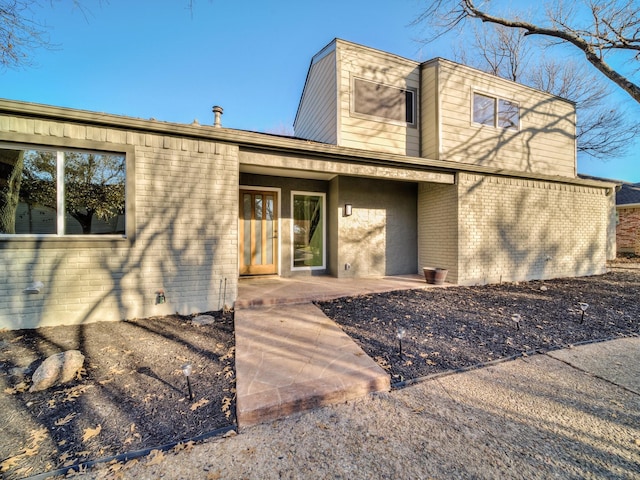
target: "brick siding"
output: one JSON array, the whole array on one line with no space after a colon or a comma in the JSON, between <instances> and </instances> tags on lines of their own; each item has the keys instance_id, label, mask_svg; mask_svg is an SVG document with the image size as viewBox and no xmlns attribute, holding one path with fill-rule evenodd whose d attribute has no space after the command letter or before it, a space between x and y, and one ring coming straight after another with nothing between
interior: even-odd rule
<instances>
[{"instance_id":1,"label":"brick siding","mask_svg":"<svg viewBox=\"0 0 640 480\"><path fill-rule=\"evenodd\" d=\"M618 207L619 222L616 228L617 251L623 253L634 253L640 256L640 207Z\"/></svg>"},{"instance_id":2,"label":"brick siding","mask_svg":"<svg viewBox=\"0 0 640 480\"><path fill-rule=\"evenodd\" d=\"M231 305L237 294L238 147L209 141L55 121L0 116L0 131L4 140L18 138L35 146L61 142L70 147L85 148L89 142L99 142L100 146L115 151L134 151L126 160L135 164L135 193L128 192L127 203L135 217L134 241L108 246L90 239L79 244L66 243L63 239L36 247L11 243L0 250L0 268L7 273L0 278L0 328L29 328L46 325L79 323L160 315L177 312L184 314L221 309L225 303ZM35 280L45 283L40 295L24 294L24 289ZM156 293L159 289L165 291L166 303L156 305Z\"/></svg>"},{"instance_id":3,"label":"brick siding","mask_svg":"<svg viewBox=\"0 0 640 480\"><path fill-rule=\"evenodd\" d=\"M457 186L421 185L419 196L419 266L448 267L452 274L451 280L466 285L599 274L604 272L608 253L611 248L612 198L605 189L550 182L459 173Z\"/></svg>"},{"instance_id":4,"label":"brick siding","mask_svg":"<svg viewBox=\"0 0 640 480\"><path fill-rule=\"evenodd\" d=\"M419 187L418 196L418 267L420 274L423 268L448 268L447 282L456 283L459 275L458 268L458 186L422 183Z\"/></svg>"},{"instance_id":5,"label":"brick siding","mask_svg":"<svg viewBox=\"0 0 640 480\"><path fill-rule=\"evenodd\" d=\"M460 269L464 274L461 283L486 283L590 275L604 272L606 264L611 202L604 189L538 181L463 174L460 178Z\"/></svg>"}]
</instances>

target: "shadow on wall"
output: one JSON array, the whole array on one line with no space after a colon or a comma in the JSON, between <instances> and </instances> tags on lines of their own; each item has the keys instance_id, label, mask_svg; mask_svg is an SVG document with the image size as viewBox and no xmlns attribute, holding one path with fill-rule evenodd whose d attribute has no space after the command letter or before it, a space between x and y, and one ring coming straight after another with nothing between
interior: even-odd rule
<instances>
[{"instance_id":1,"label":"shadow on wall","mask_svg":"<svg viewBox=\"0 0 640 480\"><path fill-rule=\"evenodd\" d=\"M226 305L232 305L237 287L236 261L228 261L229 255L237 255L237 203L222 211L217 203L227 187L195 173L195 167L188 173L179 174L180 162L168 167L164 175L147 183L130 202L135 203L136 235L133 241L122 241L121 245L107 247L85 243L81 246L47 243L43 240L37 241L30 249L4 250L5 259L20 253L14 267L21 277L41 281L45 286L38 295L24 294L17 284L13 293L8 294L9 306L3 313L2 325L11 329L60 324L79 324L103 320L116 320L174 313L188 314L209 310L220 310ZM179 178L189 175L189 182L169 184L174 175ZM156 304L158 291L165 292L166 304ZM148 173L142 169L137 175L138 180Z\"/></svg>"},{"instance_id":2,"label":"shadow on wall","mask_svg":"<svg viewBox=\"0 0 640 480\"><path fill-rule=\"evenodd\" d=\"M19 363L24 359L39 361L51 354L76 348L86 355L85 369L92 375L92 360L105 355L103 347L99 352L89 338L89 322L220 309L235 298L237 271L237 189L228 185L237 185L237 166L210 165L218 160L214 155L198 155L199 149L195 146L178 156L179 148L156 150L140 148L136 153L135 192L130 192L128 214L135 213L135 237L129 241L111 242L111 247L99 239L64 242L68 239L40 240L15 248L7 242L0 251L0 257L17 280L4 282L0 298L7 301L0 314L2 325L14 329L59 324L77 324L63 340L56 341L51 329L43 328L36 331L37 341L18 353L19 361L8 360L3 366L4 374L24 365ZM181 322L154 321L143 324L126 321L126 341L130 343L129 351L122 353L124 365L132 358L141 370L116 373L131 376L131 382L137 382L141 375L153 376L143 349L136 348L151 336L178 344L188 357L201 355L217 360L222 355L216 345L198 343L190 329L184 327ZM123 398L148 403L148 399L131 394L135 389L118 382L98 381L85 385L101 392L99 405L81 395L74 399L73 415L94 419L97 426L105 416L117 418L117 425L132 429L133 421L139 439L151 438L163 416L150 417L152 421L140 424L131 413L131 403L120 403ZM4 400L15 404L26 428L41 425L56 411L46 400L31 406L32 396L26 395L6 395ZM62 457L66 452L81 449L63 442L66 432L77 427L63 424L45 436L57 466L74 457ZM39 294L23 293L25 279L39 280L44 286ZM161 381L168 392L177 390L172 376L157 376L153 381ZM22 432L5 431L10 444L23 445ZM160 289L166 293L166 304L156 304L156 294ZM101 435L105 438L118 438L105 423ZM166 362L178 366L184 360L166 357ZM185 415L185 424L197 431L191 419ZM96 324L110 333L110 324ZM213 402L206 408L221 408Z\"/></svg>"},{"instance_id":3,"label":"shadow on wall","mask_svg":"<svg viewBox=\"0 0 640 480\"><path fill-rule=\"evenodd\" d=\"M341 218L340 227L338 233L340 267L344 269L344 263L349 263L353 267L351 271L343 272L343 276L380 276L416 273L417 255L417 183L341 177L340 182L340 204L348 203L352 205L352 215Z\"/></svg>"},{"instance_id":4,"label":"shadow on wall","mask_svg":"<svg viewBox=\"0 0 640 480\"><path fill-rule=\"evenodd\" d=\"M461 218L466 218L461 241L462 272L466 272L466 278L460 279L462 284L479 284L585 275L601 273L605 265L606 249L606 223L597 215L590 218L585 214L585 202L575 198L576 193L550 189L520 187L501 185L487 197L486 192L493 186L484 178L467 185L466 196L461 204ZM491 201L487 198L500 198L501 202ZM590 195L597 200L601 197Z\"/></svg>"},{"instance_id":5,"label":"shadow on wall","mask_svg":"<svg viewBox=\"0 0 640 480\"><path fill-rule=\"evenodd\" d=\"M340 231L339 248L340 253L339 257L342 261L338 268L344 269L340 276L362 277L371 276L383 276L385 271L385 251L384 244L385 230L385 225L379 222L375 224L363 222L361 228L349 228ZM350 265L347 271L346 264Z\"/></svg>"},{"instance_id":6,"label":"shadow on wall","mask_svg":"<svg viewBox=\"0 0 640 480\"><path fill-rule=\"evenodd\" d=\"M553 144L562 155L572 157L573 168L569 175L575 175L575 118L573 109L566 107L566 113L556 113L559 109L555 108L561 100L555 97L546 97L541 100L533 97L533 93L526 99L524 89L518 92L520 129L498 128L473 123L472 99L468 97L459 100L465 106L457 106L464 115L448 119L444 118L441 127L443 140L441 160L485 166L490 166L532 173L548 173L558 171L557 158L552 153ZM443 84L454 83L460 75L453 71L443 79Z\"/></svg>"},{"instance_id":7,"label":"shadow on wall","mask_svg":"<svg viewBox=\"0 0 640 480\"><path fill-rule=\"evenodd\" d=\"M364 144L369 150L418 157L420 153L419 128L417 118L418 107L415 92L418 88L419 68L408 71L399 80L397 68L386 66L358 65L359 68L350 70L356 76L348 89L343 90L342 94L344 98L342 105L350 106L340 113L344 118L342 122L342 146L361 148ZM410 85L412 76L416 86ZM414 124L407 124L410 119Z\"/></svg>"}]
</instances>

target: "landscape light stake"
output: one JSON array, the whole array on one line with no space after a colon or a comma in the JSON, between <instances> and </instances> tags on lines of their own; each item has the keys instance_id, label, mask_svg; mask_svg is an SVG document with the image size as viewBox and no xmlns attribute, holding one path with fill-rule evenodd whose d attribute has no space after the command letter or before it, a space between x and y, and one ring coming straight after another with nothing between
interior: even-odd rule
<instances>
[{"instance_id":1,"label":"landscape light stake","mask_svg":"<svg viewBox=\"0 0 640 480\"><path fill-rule=\"evenodd\" d=\"M405 336L406 332L405 328L401 327L398 327L396 335L399 341L399 356L402 357L402 340Z\"/></svg>"},{"instance_id":2,"label":"landscape light stake","mask_svg":"<svg viewBox=\"0 0 640 480\"><path fill-rule=\"evenodd\" d=\"M190 401L193 401L193 395L191 386L190 381L190 376L192 372L192 365L189 363L182 365L182 371L186 378L189 396Z\"/></svg>"},{"instance_id":3,"label":"landscape light stake","mask_svg":"<svg viewBox=\"0 0 640 480\"><path fill-rule=\"evenodd\" d=\"M581 317L580 324L583 324L584 319L584 315L589 306L587 303L581 302L578 304L581 310Z\"/></svg>"},{"instance_id":4,"label":"landscape light stake","mask_svg":"<svg viewBox=\"0 0 640 480\"><path fill-rule=\"evenodd\" d=\"M518 330L520 330L520 327L521 315L516 313L511 316L511 319L515 322L517 331Z\"/></svg>"}]
</instances>

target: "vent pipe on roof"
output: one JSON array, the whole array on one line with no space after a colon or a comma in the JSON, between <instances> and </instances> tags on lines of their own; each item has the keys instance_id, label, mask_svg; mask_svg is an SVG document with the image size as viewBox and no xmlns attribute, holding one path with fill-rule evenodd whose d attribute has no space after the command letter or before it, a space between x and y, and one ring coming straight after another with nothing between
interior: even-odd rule
<instances>
[{"instance_id":1,"label":"vent pipe on roof","mask_svg":"<svg viewBox=\"0 0 640 480\"><path fill-rule=\"evenodd\" d=\"M214 114L214 127L220 128L222 126L221 123L221 117L223 112L223 108L219 106L213 106L212 110Z\"/></svg>"}]
</instances>

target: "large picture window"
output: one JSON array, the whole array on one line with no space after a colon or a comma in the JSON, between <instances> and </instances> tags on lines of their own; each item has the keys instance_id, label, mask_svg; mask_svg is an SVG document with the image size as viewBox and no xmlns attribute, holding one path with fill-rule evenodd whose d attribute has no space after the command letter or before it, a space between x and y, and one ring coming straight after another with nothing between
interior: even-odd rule
<instances>
[{"instance_id":1,"label":"large picture window","mask_svg":"<svg viewBox=\"0 0 640 480\"><path fill-rule=\"evenodd\" d=\"M293 268L321 269L325 267L325 195L320 193L292 192L292 222Z\"/></svg>"},{"instance_id":2,"label":"large picture window","mask_svg":"<svg viewBox=\"0 0 640 480\"><path fill-rule=\"evenodd\" d=\"M513 129L519 129L519 107L518 103L478 93L473 93L473 122L479 124L502 128Z\"/></svg>"},{"instance_id":3,"label":"large picture window","mask_svg":"<svg viewBox=\"0 0 640 480\"><path fill-rule=\"evenodd\" d=\"M47 235L56 236L79 235L125 235L125 210L126 162L124 154L9 146L0 145L0 235Z\"/></svg>"},{"instance_id":4,"label":"large picture window","mask_svg":"<svg viewBox=\"0 0 640 480\"><path fill-rule=\"evenodd\" d=\"M409 89L403 89L361 79L355 78L353 82L354 97L353 102L353 113L362 114L399 123L405 123L409 125L415 125L416 121L416 91Z\"/></svg>"}]
</instances>

